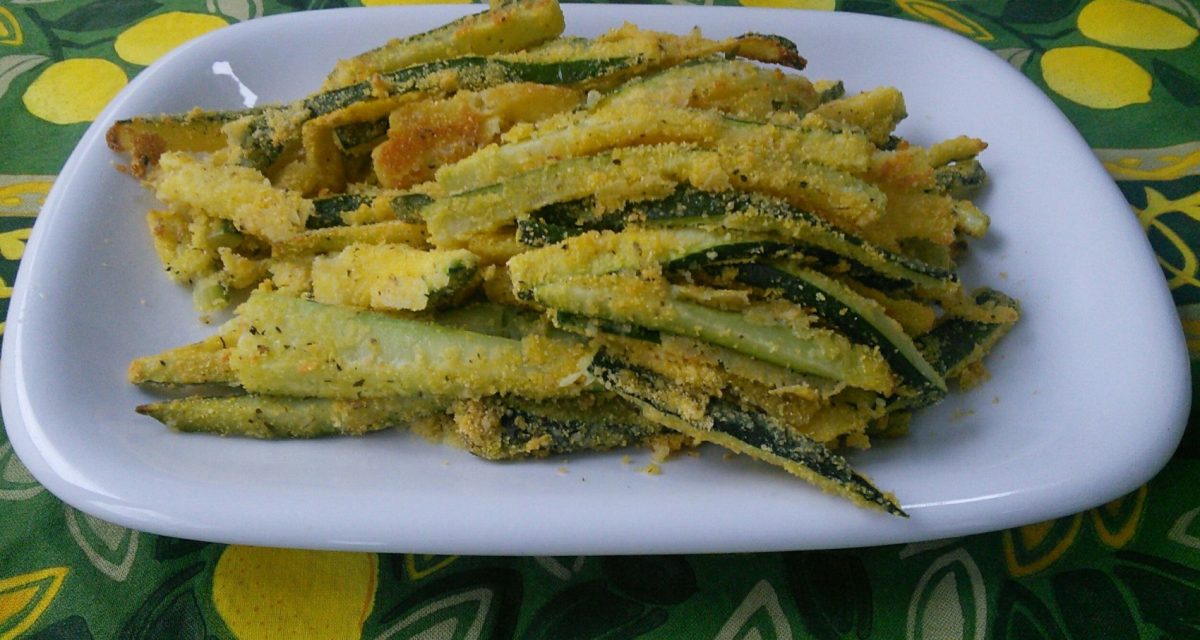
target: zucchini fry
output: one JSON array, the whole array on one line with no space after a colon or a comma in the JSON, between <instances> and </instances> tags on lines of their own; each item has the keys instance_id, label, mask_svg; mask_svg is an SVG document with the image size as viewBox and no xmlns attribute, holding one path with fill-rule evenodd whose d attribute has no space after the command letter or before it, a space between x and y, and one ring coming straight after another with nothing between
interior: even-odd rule
<instances>
[{"instance_id":1,"label":"zucchini fry","mask_svg":"<svg viewBox=\"0 0 1200 640\"><path fill-rule=\"evenodd\" d=\"M237 385L237 379L229 363L232 346L244 328L240 320L234 319L223 325L217 334L194 343L170 349L155 355L136 359L129 365L128 378L132 384L185 385Z\"/></svg>"},{"instance_id":2,"label":"zucchini fry","mask_svg":"<svg viewBox=\"0 0 1200 640\"><path fill-rule=\"evenodd\" d=\"M164 401L138 406L137 412L151 417L177 431L209 433L265 439L288 438L309 438L340 435L361 435L371 431L408 426L413 420L428 419L444 414L449 402L429 397L394 397L351 400L240 395L221 397L191 397Z\"/></svg>"},{"instance_id":3,"label":"zucchini fry","mask_svg":"<svg viewBox=\"0 0 1200 640\"><path fill-rule=\"evenodd\" d=\"M643 444L664 432L664 428L645 419L631 406L619 398L606 393L590 392L566 402L558 401L533 402L506 398L487 398L460 402L454 406L453 411L457 434L462 438L465 448L480 457L491 460L505 460L556 455L586 451L601 451Z\"/></svg>"},{"instance_id":4,"label":"zucchini fry","mask_svg":"<svg viewBox=\"0 0 1200 640\"><path fill-rule=\"evenodd\" d=\"M371 151L375 174L383 187L402 189L433 179L438 168L466 157L500 138L501 134L518 123L538 121L576 106L584 99L582 93L569 88L529 83L513 83L479 91L461 91L447 99L409 102L391 112L385 140Z\"/></svg>"},{"instance_id":5,"label":"zucchini fry","mask_svg":"<svg viewBox=\"0 0 1200 640\"><path fill-rule=\"evenodd\" d=\"M744 409L723 399L686 393L651 371L625 363L604 351L599 351L588 369L603 385L641 408L647 418L700 441L712 443L783 469L826 491L848 498L861 505L904 517L908 517L892 496L881 491L866 477L850 468L846 460L818 442L780 426L763 413Z\"/></svg>"},{"instance_id":6,"label":"zucchini fry","mask_svg":"<svg viewBox=\"0 0 1200 640\"><path fill-rule=\"evenodd\" d=\"M959 294L960 285L953 271L874 245L855 235L837 228L820 217L792 206L781 199L733 190L707 191L681 184L667 197L631 201L618 208L598 211L594 201L587 199L562 202L540 208L518 221L518 237L531 247L555 243L590 230L620 230L632 224L652 228L689 228L744 237L793 243L806 255L843 263L853 272L870 274L871 279L886 283L890 289L916 289L933 297L952 298Z\"/></svg>"},{"instance_id":7,"label":"zucchini fry","mask_svg":"<svg viewBox=\"0 0 1200 640\"><path fill-rule=\"evenodd\" d=\"M129 153L131 158L130 173L139 178L144 178L163 153L170 151L195 152L212 152L224 147L227 141L222 128L230 122L260 113L260 109L217 111L206 111L197 108L183 114L167 114L156 116L139 116L115 122L106 133L106 142L111 150Z\"/></svg>"},{"instance_id":8,"label":"zucchini fry","mask_svg":"<svg viewBox=\"0 0 1200 640\"><path fill-rule=\"evenodd\" d=\"M451 305L471 293L480 280L479 259L467 250L435 250L425 251L400 244L352 244L335 255L317 257L312 264L313 299L321 303L385 310L424 311Z\"/></svg>"},{"instance_id":9,"label":"zucchini fry","mask_svg":"<svg viewBox=\"0 0 1200 640\"><path fill-rule=\"evenodd\" d=\"M582 371L588 353L583 346L531 336L519 341L440 326L429 321L339 307L265 292L255 292L237 311L246 328L235 344L229 361L241 385L250 393L346 399L419 395L465 398L507 393L534 398L575 395L585 381Z\"/></svg>"},{"instance_id":10,"label":"zucchini fry","mask_svg":"<svg viewBox=\"0 0 1200 640\"><path fill-rule=\"evenodd\" d=\"M483 55L518 51L560 36L565 26L561 8L556 0L511 0L497 5L484 12L469 15L436 28L416 35L392 40L382 46L338 62L324 84L323 89L330 90L369 80L373 75L423 63L466 55Z\"/></svg>"},{"instance_id":11,"label":"zucchini fry","mask_svg":"<svg viewBox=\"0 0 1200 640\"><path fill-rule=\"evenodd\" d=\"M957 378L970 366L979 362L1004 335L1014 327L1019 317L1019 302L995 289L983 288L973 294L973 304L980 307L989 307L996 310L992 318L982 319L959 316L947 316L929 333L918 336L917 343L935 368L948 378Z\"/></svg>"},{"instance_id":12,"label":"zucchini fry","mask_svg":"<svg viewBox=\"0 0 1200 640\"><path fill-rule=\"evenodd\" d=\"M945 391L945 382L934 367L926 360L900 324L887 315L879 305L824 275L808 269L800 269L777 263L773 265L757 264L740 264L723 267L709 267L708 272L718 278L728 277L739 283L776 295L791 302L814 309L823 322L834 327L857 342L877 348L902 381L915 392L930 390Z\"/></svg>"},{"instance_id":13,"label":"zucchini fry","mask_svg":"<svg viewBox=\"0 0 1200 640\"><path fill-rule=\"evenodd\" d=\"M833 132L826 129L803 129L738 119L708 110L665 108L659 105L629 109L621 102L618 108L599 109L568 127L540 133L536 137L484 149L464 160L438 170L437 184L448 193L457 193L484 186L544 165L553 160L585 156L620 147L669 143L690 144L702 149L725 150L768 148L781 159L787 158L849 172L865 172L876 149L861 133Z\"/></svg>"},{"instance_id":14,"label":"zucchini fry","mask_svg":"<svg viewBox=\"0 0 1200 640\"><path fill-rule=\"evenodd\" d=\"M339 251L354 244L404 244L417 248L427 247L425 228L423 224L400 220L391 220L376 223L351 226L333 226L305 231L272 246L272 257L279 259L300 258Z\"/></svg>"},{"instance_id":15,"label":"zucchini fry","mask_svg":"<svg viewBox=\"0 0 1200 640\"><path fill-rule=\"evenodd\" d=\"M447 247L463 246L471 235L483 235L514 224L545 206L592 196L600 210L616 209L632 201L661 199L671 194L679 184L689 184L703 191L753 191L776 195L803 210L810 210L839 225L853 228L854 224L876 219L885 210L887 197L874 186L850 174L810 163L772 160L766 150L747 149L731 154L671 142L657 145L624 147L591 156L557 161L488 186L441 198L421 210L434 244ZM744 172L743 167L761 167L753 172Z\"/></svg>"},{"instance_id":16,"label":"zucchini fry","mask_svg":"<svg viewBox=\"0 0 1200 640\"><path fill-rule=\"evenodd\" d=\"M694 338L724 347L799 372L843 381L852 386L890 395L895 383L890 369L875 349L853 344L842 335L799 322L794 323L757 321L753 308L746 313L720 310L680 299L663 283L648 282L635 276L613 274L544 284L532 290L534 299L550 308ZM800 316L800 308L794 308L791 315Z\"/></svg>"}]
</instances>

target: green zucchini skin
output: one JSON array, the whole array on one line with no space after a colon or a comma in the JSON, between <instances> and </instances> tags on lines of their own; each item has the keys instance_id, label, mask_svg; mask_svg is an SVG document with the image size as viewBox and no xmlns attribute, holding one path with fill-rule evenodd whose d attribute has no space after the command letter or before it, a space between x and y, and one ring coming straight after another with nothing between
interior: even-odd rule
<instances>
[{"instance_id":1,"label":"green zucchini skin","mask_svg":"<svg viewBox=\"0 0 1200 640\"><path fill-rule=\"evenodd\" d=\"M846 92L844 82L840 80L834 81L821 81L813 82L818 94L818 103L823 104L844 97Z\"/></svg>"},{"instance_id":2,"label":"green zucchini skin","mask_svg":"<svg viewBox=\"0 0 1200 640\"><path fill-rule=\"evenodd\" d=\"M734 239L727 243L714 246L702 252L696 252L671 261L665 264L666 269L674 271L684 271L698 268L715 269L721 265L734 264L774 257L784 257L794 254L794 248L784 243L770 241L742 240Z\"/></svg>"},{"instance_id":3,"label":"green zucchini skin","mask_svg":"<svg viewBox=\"0 0 1200 640\"><path fill-rule=\"evenodd\" d=\"M344 400L256 395L251 394L219 397L189 397L169 400L138 406L137 412L151 417L177 431L268 439L285 438L310 438L340 435L359 435L372 431L405 426L413 420L444 413L449 402L430 396L397 397L351 400Z\"/></svg>"},{"instance_id":4,"label":"green zucchini skin","mask_svg":"<svg viewBox=\"0 0 1200 640\"><path fill-rule=\"evenodd\" d=\"M938 371L926 361L912 340L895 321L888 317L870 301L824 276L811 271L757 263L731 265L726 267L707 267L708 272L717 278L731 274L735 281L758 289L774 292L788 301L813 309L826 322L855 341L879 348L880 352L904 383L919 393L935 390L945 391L946 385Z\"/></svg>"},{"instance_id":5,"label":"green zucchini skin","mask_svg":"<svg viewBox=\"0 0 1200 640\"><path fill-rule=\"evenodd\" d=\"M942 191L956 195L966 193L983 185L987 178L986 171L981 163L977 159L963 160L936 168L934 174L935 182Z\"/></svg>"},{"instance_id":6,"label":"green zucchini skin","mask_svg":"<svg viewBox=\"0 0 1200 640\"><path fill-rule=\"evenodd\" d=\"M853 470L845 459L820 443L785 428L760 411L743 408L723 398L689 398L663 377L651 371L622 361L602 349L593 359L589 370L602 385L638 406L650 409L646 417L657 418L663 425L699 440L715 443L782 468L824 489L836 492L864 505L903 517L908 516L893 499L873 485L869 479Z\"/></svg>"},{"instance_id":7,"label":"green zucchini skin","mask_svg":"<svg viewBox=\"0 0 1200 640\"><path fill-rule=\"evenodd\" d=\"M772 220L788 225L780 230L802 246L806 252L812 249L829 252L848 262L889 278L936 289L957 288L957 277L952 271L917 261L873 245L862 239L838 229L818 216L798 209L781 200L766 196L735 191L709 192L684 186L664 200L638 202L639 211L649 221L661 224L686 224L726 217L731 214L758 213L755 217L765 221L768 229ZM733 221L734 229L744 226Z\"/></svg>"},{"instance_id":8,"label":"green zucchini skin","mask_svg":"<svg viewBox=\"0 0 1200 640\"><path fill-rule=\"evenodd\" d=\"M960 317L945 317L932 330L915 338L914 343L934 369L946 379L957 378L968 366L981 361L991 351L992 347L1014 327L1016 322L983 322ZM913 410L934 404L945 397L946 390L926 389L924 393L914 396L898 398L889 404L889 410ZM993 304L1011 309L1019 314L1019 302L996 289L984 288L972 294L977 305Z\"/></svg>"},{"instance_id":9,"label":"green zucchini skin","mask_svg":"<svg viewBox=\"0 0 1200 640\"><path fill-rule=\"evenodd\" d=\"M543 207L517 222L517 240L523 244L538 247L556 244L580 234L595 231L619 232L627 228L627 221L631 215L629 207L593 217L594 203L591 198L561 202ZM785 256L794 253L795 248L787 243L750 238L756 234L726 234L718 240L692 253L678 257L664 264L670 269L683 269L710 264L748 260L770 256ZM702 216L660 218L654 213L644 210L648 222L657 223L665 220L697 222ZM669 204L662 204L662 211L680 211ZM664 224L651 226L671 227L687 225Z\"/></svg>"},{"instance_id":10,"label":"green zucchini skin","mask_svg":"<svg viewBox=\"0 0 1200 640\"><path fill-rule=\"evenodd\" d=\"M385 117L370 121L352 123L335 127L333 131L334 139L340 149L346 153L360 152L364 155L376 144L386 138L390 123L389 118Z\"/></svg>"},{"instance_id":11,"label":"green zucchini skin","mask_svg":"<svg viewBox=\"0 0 1200 640\"><path fill-rule=\"evenodd\" d=\"M559 328L586 336L590 336L602 333L632 338L656 344L661 343L661 332L635 324L591 317L562 310L552 310L551 315L554 325Z\"/></svg>"},{"instance_id":12,"label":"green zucchini skin","mask_svg":"<svg viewBox=\"0 0 1200 640\"><path fill-rule=\"evenodd\" d=\"M585 58L548 62L529 62L482 56L465 56L416 65L380 75L380 84L364 82L310 96L301 102L312 117L329 113L366 99L376 98L380 85L391 96L424 89L437 74L448 71L457 73L459 90L475 90L512 82L527 82L552 85L576 84L604 77L637 65L641 62L640 56L623 56L608 58Z\"/></svg>"},{"instance_id":13,"label":"green zucchini skin","mask_svg":"<svg viewBox=\"0 0 1200 640\"><path fill-rule=\"evenodd\" d=\"M420 211L434 201L433 197L420 193L399 194L390 199L389 206L396 215L397 219L412 222L417 222L421 221Z\"/></svg>"},{"instance_id":14,"label":"green zucchini skin","mask_svg":"<svg viewBox=\"0 0 1200 640\"><path fill-rule=\"evenodd\" d=\"M593 197L578 200L570 200L546 205L517 220L517 241L527 246L538 247L556 244L570 237L591 231L621 231L626 225L626 214L619 210L597 216L593 215L595 204Z\"/></svg>"},{"instance_id":15,"label":"green zucchini skin","mask_svg":"<svg viewBox=\"0 0 1200 640\"><path fill-rule=\"evenodd\" d=\"M257 115L263 110L260 106L255 108L220 110L211 110L166 114L154 116L139 116L118 120L113 124L128 125L145 125L178 127L187 128L191 126L209 127L215 124L219 126L250 115Z\"/></svg>"},{"instance_id":16,"label":"green zucchini skin","mask_svg":"<svg viewBox=\"0 0 1200 640\"><path fill-rule=\"evenodd\" d=\"M1015 324L1010 322L988 323L957 317L945 318L929 332L916 338L917 346L925 353L933 367L946 376L954 377L970 364L980 361L997 341L1003 337ZM1019 311L1019 303L1014 299L994 289L984 288L974 294L974 302L979 305L993 304Z\"/></svg>"},{"instance_id":17,"label":"green zucchini skin","mask_svg":"<svg viewBox=\"0 0 1200 640\"><path fill-rule=\"evenodd\" d=\"M306 228L311 230L346 226L343 214L352 212L364 206L371 206L378 197L388 197L368 194L337 194L311 199L314 206L313 212L306 220ZM418 193L391 195L388 204L397 220L415 222L420 221L419 210L433 201L433 197Z\"/></svg>"},{"instance_id":18,"label":"green zucchini skin","mask_svg":"<svg viewBox=\"0 0 1200 640\"><path fill-rule=\"evenodd\" d=\"M716 400L710 405L709 410L713 430L728 435L749 447L758 449L771 456L799 464L853 493L864 501L876 506L893 515L908 517L901 507L871 483L871 481L851 468L845 458L833 452L820 443L778 425L764 413L744 409L726 401Z\"/></svg>"},{"instance_id":19,"label":"green zucchini skin","mask_svg":"<svg viewBox=\"0 0 1200 640\"><path fill-rule=\"evenodd\" d=\"M431 310L448 307L468 297L476 288L480 281L480 270L477 262L458 261L452 264L445 272L449 280L446 286L429 291L428 300L426 309Z\"/></svg>"},{"instance_id":20,"label":"green zucchini skin","mask_svg":"<svg viewBox=\"0 0 1200 640\"><path fill-rule=\"evenodd\" d=\"M619 398L603 392L593 392L568 403L550 401L534 402L511 398L492 398L481 400L484 410L472 412L471 419L480 414L491 415L481 421L487 424L459 428L459 432L468 450L479 457L491 460L507 460L557 455L588 451L602 451L644 444L649 438L665 433L664 428L643 418L635 409Z\"/></svg>"},{"instance_id":21,"label":"green zucchini skin","mask_svg":"<svg viewBox=\"0 0 1200 640\"><path fill-rule=\"evenodd\" d=\"M313 213L305 220L305 228L310 229L320 229L345 225L341 214L354 211L363 206L369 206L374 200L374 196L351 194L337 194L313 199Z\"/></svg>"}]
</instances>

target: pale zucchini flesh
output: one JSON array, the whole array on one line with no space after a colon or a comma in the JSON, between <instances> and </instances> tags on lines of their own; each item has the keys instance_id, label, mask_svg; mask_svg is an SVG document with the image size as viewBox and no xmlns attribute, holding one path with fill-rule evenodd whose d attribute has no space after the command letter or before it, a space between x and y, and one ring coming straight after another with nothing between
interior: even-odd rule
<instances>
[{"instance_id":1,"label":"pale zucchini flesh","mask_svg":"<svg viewBox=\"0 0 1200 640\"><path fill-rule=\"evenodd\" d=\"M352 244L334 255L320 256L314 260L311 268L313 284L312 299L321 303L384 310L409 311L427 311L451 304L467 296L479 281L479 259L467 250L421 250L401 244Z\"/></svg>"},{"instance_id":2,"label":"pale zucchini flesh","mask_svg":"<svg viewBox=\"0 0 1200 640\"><path fill-rule=\"evenodd\" d=\"M350 399L424 394L451 397L476 397L505 393L533 397L567 396L582 382L581 369L587 352L580 346L533 337L520 341L443 327L426 320L405 318L306 301L277 294L255 292L237 311L247 328L233 347L230 362L239 383L249 392L261 394Z\"/></svg>"}]
</instances>

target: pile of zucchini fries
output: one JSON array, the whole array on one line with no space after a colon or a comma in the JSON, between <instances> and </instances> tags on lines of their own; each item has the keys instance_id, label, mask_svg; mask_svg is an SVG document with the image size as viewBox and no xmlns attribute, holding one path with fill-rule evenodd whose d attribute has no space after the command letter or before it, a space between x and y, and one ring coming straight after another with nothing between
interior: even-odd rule
<instances>
[{"instance_id":1,"label":"pile of zucchini fries","mask_svg":"<svg viewBox=\"0 0 1200 640\"><path fill-rule=\"evenodd\" d=\"M980 361L1018 318L1017 302L991 288L966 292L954 270L968 240L985 234L989 220L967 197L984 180L978 140L960 136L923 149L893 135L905 112L901 93L887 86L848 96L839 82L806 80L795 45L782 37L751 34L720 40L652 32L627 24L595 39L563 37L563 14L555 0L514 0L340 62L318 92L292 103L242 110L139 117L115 123L109 145L131 155L130 169L165 206L147 214L155 249L170 277L190 286L201 314L237 306L213 337L132 362L131 382L196 392L137 408L174 429L266 438L350 434L406 426L445 436L485 459L509 459L650 444L662 450L709 442L773 465L864 506L904 516L898 502L853 470L837 450L904 433L913 412L946 396L948 381L970 386L986 375Z\"/></svg>"}]
</instances>

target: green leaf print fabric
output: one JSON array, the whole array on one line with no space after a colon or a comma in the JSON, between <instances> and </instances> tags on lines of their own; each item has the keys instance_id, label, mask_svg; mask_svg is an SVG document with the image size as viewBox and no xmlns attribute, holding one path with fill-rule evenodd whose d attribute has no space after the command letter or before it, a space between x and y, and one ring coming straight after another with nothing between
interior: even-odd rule
<instances>
[{"instance_id":1,"label":"green leaf print fabric","mask_svg":"<svg viewBox=\"0 0 1200 640\"><path fill-rule=\"evenodd\" d=\"M1009 639L1200 638L1200 451L1200 427L1192 423L1169 466L1148 484L1111 503L1056 520L970 537L874 548L758 554L601 557L473 557L334 552L246 547L161 537L120 527L67 507L36 482L0 434L0 639L219 638L509 639L618 638ZM1194 363L1200 359L1200 9L1195 0L743 0L746 6L861 12L933 24L976 41L1020 70L1051 97L1083 135L1118 184L1155 250L1179 311ZM18 265L41 204L70 151L105 104L147 65L180 43L227 25L281 13L360 5L356 0L7 0L0 3L0 311L6 309Z\"/></svg>"}]
</instances>

